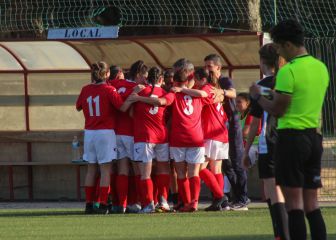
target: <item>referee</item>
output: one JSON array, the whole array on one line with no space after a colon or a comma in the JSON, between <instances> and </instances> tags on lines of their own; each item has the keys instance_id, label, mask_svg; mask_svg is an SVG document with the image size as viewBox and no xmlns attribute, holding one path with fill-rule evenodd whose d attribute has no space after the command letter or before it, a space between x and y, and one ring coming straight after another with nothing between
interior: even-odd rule
<instances>
[{"instance_id":1,"label":"referee","mask_svg":"<svg viewBox=\"0 0 336 240\"><path fill-rule=\"evenodd\" d=\"M285 20L276 25L270 32L278 52L288 62L279 71L276 77L275 93L273 92L273 99L269 100L261 95L260 87L254 84L250 89L251 97L255 100L268 112L274 116L278 117L278 141L276 145L275 156L276 165L275 169L276 183L281 186L285 198L288 217L290 236L293 240L307 239L305 219L305 214L309 224L312 239L326 239L326 227L317 200L317 189L322 187L321 177L322 137L317 131L320 125L320 116L325 95L329 81L328 70L324 64L308 54L304 45L304 31L298 22L294 20Z\"/></svg>"}]
</instances>

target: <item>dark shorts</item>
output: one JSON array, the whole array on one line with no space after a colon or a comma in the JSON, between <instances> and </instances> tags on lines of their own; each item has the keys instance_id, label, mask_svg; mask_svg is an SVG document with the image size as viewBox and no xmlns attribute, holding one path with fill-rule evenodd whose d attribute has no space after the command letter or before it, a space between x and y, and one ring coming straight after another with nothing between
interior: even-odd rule
<instances>
[{"instance_id":1,"label":"dark shorts","mask_svg":"<svg viewBox=\"0 0 336 240\"><path fill-rule=\"evenodd\" d=\"M265 179L274 178L275 176L275 162L272 154L268 153L266 154L259 154L258 159L258 164L259 178L261 179Z\"/></svg>"},{"instance_id":2,"label":"dark shorts","mask_svg":"<svg viewBox=\"0 0 336 240\"><path fill-rule=\"evenodd\" d=\"M321 178L321 161L323 149L322 144L322 136L316 132L316 129L294 130L296 129L282 129L278 131L278 141L275 150L275 161L276 165L275 169L276 179L276 183L281 186L290 187L297 187L301 188L314 189L322 187Z\"/></svg>"}]
</instances>

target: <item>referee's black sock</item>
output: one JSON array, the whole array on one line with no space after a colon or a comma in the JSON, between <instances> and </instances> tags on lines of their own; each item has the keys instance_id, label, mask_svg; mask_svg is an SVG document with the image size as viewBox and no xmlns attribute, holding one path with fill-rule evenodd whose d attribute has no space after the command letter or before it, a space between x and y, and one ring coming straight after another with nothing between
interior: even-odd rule
<instances>
[{"instance_id":1,"label":"referee's black sock","mask_svg":"<svg viewBox=\"0 0 336 240\"><path fill-rule=\"evenodd\" d=\"M305 220L304 211L300 209L295 209L288 212L288 220L289 226L290 238L294 240L306 240L307 238L306 227Z\"/></svg>"},{"instance_id":2,"label":"referee's black sock","mask_svg":"<svg viewBox=\"0 0 336 240\"><path fill-rule=\"evenodd\" d=\"M274 212L271 204L271 200L269 199L266 200L268 206L272 222L273 230L274 233L274 237L278 237L279 235L277 229L276 223L274 215Z\"/></svg>"},{"instance_id":3,"label":"referee's black sock","mask_svg":"<svg viewBox=\"0 0 336 240\"><path fill-rule=\"evenodd\" d=\"M272 208L276 224L278 235L281 239L282 240L289 240L290 238L288 224L288 217L286 209L284 203L279 202L274 204L273 203Z\"/></svg>"},{"instance_id":4,"label":"referee's black sock","mask_svg":"<svg viewBox=\"0 0 336 240\"><path fill-rule=\"evenodd\" d=\"M326 228L324 220L321 213L320 209L316 209L306 214L306 216L308 220L310 228L311 235L311 239L314 240L325 240L327 239L326 234Z\"/></svg>"}]
</instances>

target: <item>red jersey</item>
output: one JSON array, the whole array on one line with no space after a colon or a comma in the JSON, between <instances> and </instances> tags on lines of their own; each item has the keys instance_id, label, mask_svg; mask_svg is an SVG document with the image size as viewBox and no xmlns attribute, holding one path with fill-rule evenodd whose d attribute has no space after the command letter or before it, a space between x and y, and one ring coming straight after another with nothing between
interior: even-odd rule
<instances>
[{"instance_id":1,"label":"red jersey","mask_svg":"<svg viewBox=\"0 0 336 240\"><path fill-rule=\"evenodd\" d=\"M130 116L128 111L124 112L118 112L117 120L116 125L116 134L118 135L122 135L133 136L133 120ZM124 101L131 93L132 93L133 89L137 84L135 82L128 80L115 80L117 81L113 83L118 92Z\"/></svg>"},{"instance_id":2,"label":"red jersey","mask_svg":"<svg viewBox=\"0 0 336 240\"><path fill-rule=\"evenodd\" d=\"M205 103L206 98L193 97L183 93L169 93L164 96L167 101L167 105L172 104L172 117L171 130L169 138L169 143L171 147L200 147L204 146L203 132L202 129L201 118L202 108Z\"/></svg>"},{"instance_id":3,"label":"red jersey","mask_svg":"<svg viewBox=\"0 0 336 240\"><path fill-rule=\"evenodd\" d=\"M107 85L113 86L116 87L116 86L119 82L121 79L110 79L106 80Z\"/></svg>"},{"instance_id":4,"label":"red jersey","mask_svg":"<svg viewBox=\"0 0 336 240\"><path fill-rule=\"evenodd\" d=\"M134 115L133 121L134 123L134 142L140 142L155 143L160 144L168 142L168 134L165 122L166 118L165 112L166 106L155 106L140 102L138 102L133 105ZM155 86L151 97L156 97L160 98L166 94L165 90L158 86ZM148 86L138 94L142 96L148 97L152 90L152 86Z\"/></svg>"},{"instance_id":5,"label":"red jersey","mask_svg":"<svg viewBox=\"0 0 336 240\"><path fill-rule=\"evenodd\" d=\"M215 104L211 104L204 106L202 113L202 124L204 136L204 139L208 139L215 140L220 142L227 143L228 141L228 131L226 125L227 117L224 111L223 106L220 102ZM213 94L210 94L210 90L213 88L210 84L206 84L200 89L208 93L209 97L213 99Z\"/></svg>"},{"instance_id":6,"label":"red jersey","mask_svg":"<svg viewBox=\"0 0 336 240\"><path fill-rule=\"evenodd\" d=\"M117 112L116 108L119 109L123 103L123 101L119 94L117 93L115 88L104 83L100 84L90 84L83 87L79 96L76 103L76 109L83 109L83 113L85 118L85 130L111 129L115 129L116 113Z\"/></svg>"}]
</instances>

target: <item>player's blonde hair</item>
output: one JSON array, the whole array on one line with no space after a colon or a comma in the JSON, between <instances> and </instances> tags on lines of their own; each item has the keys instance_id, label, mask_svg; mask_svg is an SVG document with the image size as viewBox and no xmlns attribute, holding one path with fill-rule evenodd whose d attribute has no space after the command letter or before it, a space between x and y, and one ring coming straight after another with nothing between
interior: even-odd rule
<instances>
[{"instance_id":1,"label":"player's blonde hair","mask_svg":"<svg viewBox=\"0 0 336 240\"><path fill-rule=\"evenodd\" d=\"M98 62L97 62L93 64L92 65L92 80L96 82L101 82L107 80L106 73L109 72L109 68L108 64L102 61Z\"/></svg>"}]
</instances>

